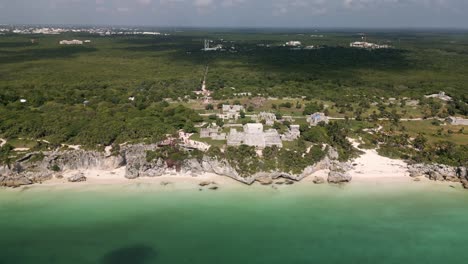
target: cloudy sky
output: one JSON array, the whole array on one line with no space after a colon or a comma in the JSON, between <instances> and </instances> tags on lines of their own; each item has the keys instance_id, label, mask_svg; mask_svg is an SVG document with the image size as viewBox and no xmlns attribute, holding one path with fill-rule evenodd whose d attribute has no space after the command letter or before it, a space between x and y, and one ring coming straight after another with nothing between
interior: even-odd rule
<instances>
[{"instance_id":1,"label":"cloudy sky","mask_svg":"<svg viewBox=\"0 0 468 264\"><path fill-rule=\"evenodd\" d=\"M0 0L0 24L32 23L51 24L104 24L127 25L184 26L239 27L417 27L445 27L468 28L468 0Z\"/></svg>"}]
</instances>

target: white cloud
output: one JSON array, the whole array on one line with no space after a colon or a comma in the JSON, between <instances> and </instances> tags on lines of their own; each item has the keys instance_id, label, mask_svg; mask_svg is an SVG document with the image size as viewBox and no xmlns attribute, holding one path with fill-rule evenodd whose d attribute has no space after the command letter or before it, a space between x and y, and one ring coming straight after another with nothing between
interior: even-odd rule
<instances>
[{"instance_id":1,"label":"white cloud","mask_svg":"<svg viewBox=\"0 0 468 264\"><path fill-rule=\"evenodd\" d=\"M126 7L117 7L116 10L118 12L125 13L130 11L130 9Z\"/></svg>"},{"instance_id":2,"label":"white cloud","mask_svg":"<svg viewBox=\"0 0 468 264\"><path fill-rule=\"evenodd\" d=\"M382 5L386 5L394 7L399 6L407 5L411 5L423 7L447 7L452 4L455 4L461 1L455 0L343 0L343 4L346 8L355 9L360 9L377 6Z\"/></svg>"},{"instance_id":3,"label":"white cloud","mask_svg":"<svg viewBox=\"0 0 468 264\"><path fill-rule=\"evenodd\" d=\"M293 12L302 11L307 11L311 15L320 15L326 13L328 10L327 3L330 3L325 0L273 0L273 8L274 6L273 15L277 16Z\"/></svg>"},{"instance_id":4,"label":"white cloud","mask_svg":"<svg viewBox=\"0 0 468 264\"><path fill-rule=\"evenodd\" d=\"M212 6L214 4L214 0L194 0L194 5L198 7L203 7Z\"/></svg>"}]
</instances>

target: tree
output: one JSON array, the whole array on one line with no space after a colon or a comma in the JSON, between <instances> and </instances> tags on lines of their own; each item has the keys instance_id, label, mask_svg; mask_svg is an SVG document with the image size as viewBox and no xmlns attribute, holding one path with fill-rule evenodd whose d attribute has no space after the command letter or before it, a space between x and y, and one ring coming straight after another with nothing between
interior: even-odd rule
<instances>
[{"instance_id":1,"label":"tree","mask_svg":"<svg viewBox=\"0 0 468 264\"><path fill-rule=\"evenodd\" d=\"M11 145L7 143L0 148L0 163L2 163L8 165L9 165L10 161L10 155L12 150L13 152L14 147Z\"/></svg>"},{"instance_id":2,"label":"tree","mask_svg":"<svg viewBox=\"0 0 468 264\"><path fill-rule=\"evenodd\" d=\"M281 104L280 103L280 107L287 108L291 108L292 106L291 102L286 102Z\"/></svg>"},{"instance_id":3,"label":"tree","mask_svg":"<svg viewBox=\"0 0 468 264\"><path fill-rule=\"evenodd\" d=\"M244 119L246 116L245 112L244 111L240 111L240 115L239 113L240 117L240 118Z\"/></svg>"},{"instance_id":4,"label":"tree","mask_svg":"<svg viewBox=\"0 0 468 264\"><path fill-rule=\"evenodd\" d=\"M196 133L197 131L193 123L194 122L188 121L187 121L183 129L185 131L183 132L190 133Z\"/></svg>"},{"instance_id":5,"label":"tree","mask_svg":"<svg viewBox=\"0 0 468 264\"><path fill-rule=\"evenodd\" d=\"M314 113L322 111L322 108L316 103L312 102L305 105L303 113L305 115L310 115Z\"/></svg>"},{"instance_id":6,"label":"tree","mask_svg":"<svg viewBox=\"0 0 468 264\"><path fill-rule=\"evenodd\" d=\"M216 121L216 125L220 127L223 127L224 125L224 121L222 119L218 118Z\"/></svg>"}]
</instances>

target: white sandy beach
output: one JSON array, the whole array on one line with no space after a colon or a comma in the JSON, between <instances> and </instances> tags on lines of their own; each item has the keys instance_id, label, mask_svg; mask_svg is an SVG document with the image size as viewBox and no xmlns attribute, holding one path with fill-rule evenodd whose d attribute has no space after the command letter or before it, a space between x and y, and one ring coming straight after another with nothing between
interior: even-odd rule
<instances>
[{"instance_id":1,"label":"white sandy beach","mask_svg":"<svg viewBox=\"0 0 468 264\"><path fill-rule=\"evenodd\" d=\"M53 186L60 185L65 185L68 187L76 187L94 185L123 185L140 184L163 185L176 185L181 188L192 188L202 182L215 182L217 186L230 187L238 187L245 186L244 184L227 177L207 173L194 177L190 175L176 174L157 177L151 177L139 178L131 180L124 177L125 173L125 167L114 170L91 170L69 171L64 172L62 179L54 179L43 183L43 185ZM365 152L362 156L353 161L354 168L350 172L353 178L351 183L357 183L361 182L378 184L395 183L409 183L413 182L407 171L405 162L400 160L394 160L378 155L375 150L364 150ZM314 176L320 176L326 179L328 175L329 170L321 170L302 180L300 184L313 184L313 180ZM72 183L68 182L67 178L78 173L83 173L87 179L86 182Z\"/></svg>"},{"instance_id":2,"label":"white sandy beach","mask_svg":"<svg viewBox=\"0 0 468 264\"><path fill-rule=\"evenodd\" d=\"M228 177L207 173L194 177L194 176L175 173L166 176L138 178L132 180L125 178L125 167L113 170L94 170L64 171L62 179L53 179L42 184L44 186L63 186L66 188L78 188L86 186L104 186L115 185L130 186L135 184L140 185L172 187L179 189L188 189L199 188L200 182L212 182L211 186L225 187L234 188L246 186L246 185ZM365 153L358 158L352 161L353 169L349 171L352 177L351 184L364 184L373 186L384 185L397 185L418 184L409 175L405 161L387 158L379 155L376 150L369 150L359 149ZM315 175L327 179L329 170L320 170L302 180L299 184L304 185L314 185L313 180ZM87 179L86 182L73 183L68 182L67 178L78 173L83 173ZM358 143L352 140L354 146L357 147ZM429 182L425 177L419 180ZM436 183L446 185L449 183ZM253 185L260 185L258 182Z\"/></svg>"}]
</instances>

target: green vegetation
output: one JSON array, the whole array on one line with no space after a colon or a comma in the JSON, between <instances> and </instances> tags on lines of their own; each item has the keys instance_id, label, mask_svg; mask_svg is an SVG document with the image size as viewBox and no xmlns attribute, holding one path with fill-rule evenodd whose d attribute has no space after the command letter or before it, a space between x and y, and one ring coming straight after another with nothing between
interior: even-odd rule
<instances>
[{"instance_id":1,"label":"green vegetation","mask_svg":"<svg viewBox=\"0 0 468 264\"><path fill-rule=\"evenodd\" d=\"M0 162L1 164L5 164L9 166L11 161L10 156L11 155L14 148L12 145L8 144L4 144L1 148L0 146Z\"/></svg>"},{"instance_id":2,"label":"green vegetation","mask_svg":"<svg viewBox=\"0 0 468 264\"><path fill-rule=\"evenodd\" d=\"M57 172L58 172L62 169L56 164L55 164L51 166L50 169L51 170Z\"/></svg>"},{"instance_id":3,"label":"green vegetation","mask_svg":"<svg viewBox=\"0 0 468 264\"><path fill-rule=\"evenodd\" d=\"M314 164L321 160L325 155L327 150L323 150L321 145L313 145L313 146L302 141L291 142L290 145L281 149L275 146L271 147L266 147L263 151L263 156L259 157L256 152L255 147L244 145L237 147L227 147L223 154L218 147L212 147L206 154L211 157L215 157L219 159L226 159L236 170L242 177L250 176L258 172L265 171L263 172L278 171L290 173L300 174L305 168ZM306 147L310 145L310 149Z\"/></svg>"},{"instance_id":4,"label":"green vegetation","mask_svg":"<svg viewBox=\"0 0 468 264\"><path fill-rule=\"evenodd\" d=\"M203 153L197 150L191 151L187 151L176 146L164 146L154 150L150 150L146 152L146 162L152 162L160 160L166 163L169 168L176 168L178 171L184 161L190 158L195 158L199 160L203 157Z\"/></svg>"},{"instance_id":5,"label":"green vegetation","mask_svg":"<svg viewBox=\"0 0 468 264\"><path fill-rule=\"evenodd\" d=\"M468 77L466 70L468 63L468 36L463 32L369 32L369 41L392 44L394 49L370 50L348 48L349 42L361 39L358 34L350 32L321 32L324 38L313 38L305 32L189 31L172 33L168 36L122 36L102 37L93 35L67 34L56 36L44 36L2 35L0 39L0 137L8 140L8 145L3 146L0 152L0 162L9 163L14 156L14 148L26 148L37 151L59 147L63 144L77 144L96 149L111 145L113 155L119 154L118 143L157 142L180 129L196 133L196 124L203 121L213 122L222 127L225 122L215 116L223 103L244 105L246 109L238 123L252 122L248 115L264 111L275 113L278 118L292 115L301 126L303 147L292 144L281 150L269 149L265 151L273 158L255 161L250 148L227 149L223 155L246 173L253 171L256 166L267 169L279 168L292 171L312 162L321 155L317 147L327 144L337 149L342 160L356 155L346 136L362 137L365 147L380 146L380 153L393 157L406 157L416 160L460 164L466 156L467 135L463 127L443 126L436 120L404 122L407 118L445 118L449 116L468 116ZM319 111L331 116L347 119L308 129L303 116ZM215 101L205 105L200 102L193 91L200 90L206 66L208 66L207 88L212 91ZM162 152L148 154L150 160L160 157L166 160L179 161L187 156L166 149ZM292 39L322 48L309 50L291 50L280 45ZM231 50L222 52L201 52L203 39L209 39ZM58 45L58 40L88 38L92 44L63 47ZM436 99L425 99L424 95L444 91L455 100L446 103ZM382 133L369 134L362 130L380 123L385 127ZM315 155L302 157L297 153L305 153L304 146L313 146L310 150ZM206 138L205 142L221 147L225 142L215 143ZM273 125L284 131L289 123ZM30 44L30 38L35 38L38 42ZM252 96L237 96L241 93L248 93ZM410 100L420 100L417 106ZM269 48L256 44L270 44Z\"/></svg>"},{"instance_id":6,"label":"green vegetation","mask_svg":"<svg viewBox=\"0 0 468 264\"><path fill-rule=\"evenodd\" d=\"M62 104L50 102L39 108L29 108L25 107L9 109L0 107L0 114L3 118L0 127L3 137L10 138L21 137L41 139L46 139L53 144L67 143L94 146L99 145L110 145L115 142L120 143L128 141L141 141L156 142L165 138L165 134L171 134L182 128L193 130L193 123L202 120L195 112L182 106L166 106L161 103L150 103L144 107L138 107L129 103L122 104L100 103L94 106L73 105L66 107Z\"/></svg>"},{"instance_id":7,"label":"green vegetation","mask_svg":"<svg viewBox=\"0 0 468 264\"><path fill-rule=\"evenodd\" d=\"M455 130L461 126L446 126L443 128L429 120L425 121L403 122L398 124L384 123L383 130L379 133L375 133L371 134L367 133L359 134L364 142L361 146L378 148L379 154L392 158L407 159L415 162L438 163L454 166L468 166L468 134L462 128ZM453 131L458 131L450 133L445 131Z\"/></svg>"}]
</instances>

